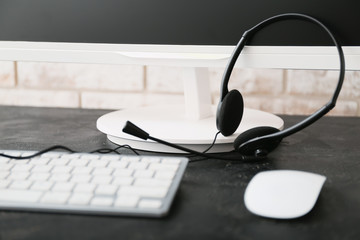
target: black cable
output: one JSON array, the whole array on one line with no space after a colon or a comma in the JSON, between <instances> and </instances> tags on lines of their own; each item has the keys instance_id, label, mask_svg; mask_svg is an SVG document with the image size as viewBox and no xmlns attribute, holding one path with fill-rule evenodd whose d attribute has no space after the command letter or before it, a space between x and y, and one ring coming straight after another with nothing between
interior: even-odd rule
<instances>
[{"instance_id":1,"label":"black cable","mask_svg":"<svg viewBox=\"0 0 360 240\"><path fill-rule=\"evenodd\" d=\"M195 151L187 148L164 141L148 135L148 138L157 142L179 149L185 152L188 152L194 156L189 156L188 157L190 162L195 162L207 160L210 158L213 158L223 160L229 160L233 161L234 160L238 161L241 160L242 162L251 161L257 161L262 160L266 157L258 157L246 156L238 154L234 157L225 157L221 155L215 154L211 154L207 153L215 144L220 131L218 131L215 135L212 143L207 149L202 152ZM25 156L14 156L2 153L0 153L0 156L13 159L20 160L30 159L43 154L57 149L61 149L67 151L71 153L80 153L68 147L61 145L55 145L48 148L38 151L31 155ZM108 148L104 148L96 149L87 153L93 154L91 153L110 154L108 153L122 154L117 150L124 148L131 150L135 155L140 155L136 150L129 145L120 145L114 149ZM200 159L190 159L190 157L198 156L203 157Z\"/></svg>"},{"instance_id":2,"label":"black cable","mask_svg":"<svg viewBox=\"0 0 360 240\"><path fill-rule=\"evenodd\" d=\"M114 153L120 155L123 153L117 151L118 149L125 148L130 149L135 155L141 155L134 149L128 145L122 145L114 149L108 148L103 148L94 150L90 152L78 152L68 147L60 145L55 145L48 148L39 151L27 156L17 156L1 153L0 152L0 156L3 157L18 160L23 160L30 159L51 151L58 149L64 150L71 153L86 153L93 154L91 153L107 154ZM254 162L261 161L267 157L258 157L246 156L237 154L233 157L226 157L221 155L215 154L211 154L202 152L192 151L193 156L184 156L189 158L189 163L202 161L212 159L224 160L233 161L237 161L241 160L241 162ZM197 159L190 159L195 156L199 156L203 158ZM185 148L187 153L189 149ZM149 139L156 139L152 137ZM162 141L158 139L157 140Z\"/></svg>"},{"instance_id":3,"label":"black cable","mask_svg":"<svg viewBox=\"0 0 360 240\"><path fill-rule=\"evenodd\" d=\"M218 136L221 132L219 130L215 135L212 143L207 149L202 152L203 153L205 153L209 151L215 144Z\"/></svg>"},{"instance_id":4,"label":"black cable","mask_svg":"<svg viewBox=\"0 0 360 240\"><path fill-rule=\"evenodd\" d=\"M0 156L3 157L18 160L24 160L33 158L48 152L59 149L64 150L71 153L81 153L74 150L68 147L61 145L55 145L53 146L52 146L36 152L33 154L26 156L15 156L3 153L0 153ZM139 153L129 145L121 145L114 149L108 148L102 148L86 153L98 153L102 154L115 153L120 155L121 153L117 151L118 149L125 148L130 149L134 154L139 155Z\"/></svg>"},{"instance_id":5,"label":"black cable","mask_svg":"<svg viewBox=\"0 0 360 240\"><path fill-rule=\"evenodd\" d=\"M205 157L202 157L194 159L195 157L199 157L195 154L188 154L190 155L185 155L188 159L189 157L189 162L195 162L207 160L209 159ZM215 144L218 136L221 132L219 130L215 135L213 141L209 147L202 152L203 153L207 153Z\"/></svg>"},{"instance_id":6,"label":"black cable","mask_svg":"<svg viewBox=\"0 0 360 240\"><path fill-rule=\"evenodd\" d=\"M20 160L24 160L36 157L43 154L57 149L61 149L71 153L80 153L68 147L61 145L55 145L48 148L39 151L34 153L34 154L26 156L15 156L2 153L0 153L0 156L13 159ZM87 152L91 154L93 153L108 154L110 153L121 154L121 153L117 151L122 148L125 148L131 150L134 154L139 155L140 155L136 150L129 145L125 144L127 145L120 145L117 147L113 149L109 148L103 148L97 149L89 152ZM200 156L204 158L200 159L192 160L190 159L193 156L187 156L190 160L189 162L191 162L207 160L212 157L214 157L207 154L205 153L207 152L215 145L216 141L217 138L220 133L220 131L215 134L212 144L207 148L207 149L202 152ZM192 154L195 156L199 156L199 152L194 151ZM151 138L155 139L153 137L149 137L151 140ZM183 151L187 152L189 151L185 150ZM236 159L231 159L234 160L238 160ZM156 140L160 141L159 139Z\"/></svg>"},{"instance_id":7,"label":"black cable","mask_svg":"<svg viewBox=\"0 0 360 240\"><path fill-rule=\"evenodd\" d=\"M14 156L2 153L0 153L0 156L7 158L9 158L19 160L23 160L33 158L35 157L43 154L54 150L56 149L60 149L65 150L71 153L76 153L75 151L65 146L59 145L55 145L50 147L39 151L34 153L34 154L26 156Z\"/></svg>"},{"instance_id":8,"label":"black cable","mask_svg":"<svg viewBox=\"0 0 360 240\"><path fill-rule=\"evenodd\" d=\"M141 155L138 152L129 145L120 145L114 149L108 148L103 148L94 150L88 153L95 153L106 154L111 153L122 154L116 150L118 150L122 148L125 148L131 150L134 154L139 155Z\"/></svg>"}]
</instances>

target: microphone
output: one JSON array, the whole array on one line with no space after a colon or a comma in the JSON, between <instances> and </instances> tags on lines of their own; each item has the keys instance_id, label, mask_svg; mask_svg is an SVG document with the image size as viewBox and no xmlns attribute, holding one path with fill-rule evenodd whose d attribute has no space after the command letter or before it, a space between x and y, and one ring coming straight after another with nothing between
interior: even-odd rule
<instances>
[{"instance_id":1,"label":"microphone","mask_svg":"<svg viewBox=\"0 0 360 240\"><path fill-rule=\"evenodd\" d=\"M266 158L266 156L247 156L239 154L235 157L234 158L222 156L200 152L175 144L156 138L152 136L148 133L131 122L129 121L128 120L122 130L123 132L128 134L139 138L144 140L148 140L149 139L164 145L195 155L207 158L212 158L224 160L236 160L247 161L262 160Z\"/></svg>"},{"instance_id":2,"label":"microphone","mask_svg":"<svg viewBox=\"0 0 360 240\"><path fill-rule=\"evenodd\" d=\"M146 140L148 139L150 135L146 132L131 122L129 121L128 120L125 124L124 128L121 130L125 133L132 135L141 139Z\"/></svg>"}]
</instances>

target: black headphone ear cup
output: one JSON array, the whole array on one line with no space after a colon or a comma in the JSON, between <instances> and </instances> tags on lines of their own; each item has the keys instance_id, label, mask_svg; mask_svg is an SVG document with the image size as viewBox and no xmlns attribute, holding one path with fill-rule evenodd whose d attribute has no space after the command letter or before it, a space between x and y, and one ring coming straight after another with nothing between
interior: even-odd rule
<instances>
[{"instance_id":1,"label":"black headphone ear cup","mask_svg":"<svg viewBox=\"0 0 360 240\"><path fill-rule=\"evenodd\" d=\"M236 90L232 90L228 93L227 93L222 102L220 102L217 110L217 116L216 121L218 130L225 136L228 136L234 133L238 127L241 121L243 115L244 105L242 96L240 92Z\"/></svg>"},{"instance_id":2,"label":"black headphone ear cup","mask_svg":"<svg viewBox=\"0 0 360 240\"><path fill-rule=\"evenodd\" d=\"M234 142L234 149L244 155L257 155L261 154L265 155L273 150L278 146L281 141L281 138L272 138L260 140L256 140L256 138L268 135L279 132L280 130L276 128L268 126L263 126L259 127L255 127L244 132L237 137ZM255 140L248 143L247 142L251 140L253 139Z\"/></svg>"}]
</instances>

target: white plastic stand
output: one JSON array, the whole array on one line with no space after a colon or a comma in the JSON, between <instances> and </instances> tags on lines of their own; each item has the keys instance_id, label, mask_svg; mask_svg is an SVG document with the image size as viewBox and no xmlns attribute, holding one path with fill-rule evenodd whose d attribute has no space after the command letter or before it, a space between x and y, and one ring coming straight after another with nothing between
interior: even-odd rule
<instances>
[{"instance_id":1,"label":"white plastic stand","mask_svg":"<svg viewBox=\"0 0 360 240\"><path fill-rule=\"evenodd\" d=\"M122 132L122 129L126 121L131 121L154 137L161 139L200 151L206 150L213 141L214 137L217 132L215 115L216 111L216 106L212 106L211 101L210 85L208 77L208 72L207 68L190 68L184 68L183 76L185 97L185 105L178 106L170 105L156 106L127 109L112 112L102 116L97 121L97 128L102 132L106 134L109 140L119 145L127 144L136 149L158 152L165 152L180 153L181 151L150 141L142 140ZM225 137L220 134L217 139L215 146L208 152L227 152L233 149L232 144L236 137L241 133L251 128L259 126L271 126L279 129L283 128L284 121L277 116L266 112L245 108L243 118L239 127L235 133L229 137Z\"/></svg>"}]
</instances>

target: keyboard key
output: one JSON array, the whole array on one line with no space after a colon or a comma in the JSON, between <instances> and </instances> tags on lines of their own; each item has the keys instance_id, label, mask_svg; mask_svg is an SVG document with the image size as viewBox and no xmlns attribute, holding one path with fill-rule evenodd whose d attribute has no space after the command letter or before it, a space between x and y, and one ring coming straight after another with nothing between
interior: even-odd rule
<instances>
[{"instance_id":1,"label":"keyboard key","mask_svg":"<svg viewBox=\"0 0 360 240\"><path fill-rule=\"evenodd\" d=\"M79 166L75 167L72 171L72 174L90 174L94 169L93 167L83 166Z\"/></svg>"},{"instance_id":2,"label":"keyboard key","mask_svg":"<svg viewBox=\"0 0 360 240\"><path fill-rule=\"evenodd\" d=\"M58 152L49 152L42 154L43 159L44 158L49 158L47 159L52 158L57 158L61 157L62 154Z\"/></svg>"},{"instance_id":3,"label":"keyboard key","mask_svg":"<svg viewBox=\"0 0 360 240\"><path fill-rule=\"evenodd\" d=\"M0 171L0 179L6 179L7 177L8 175L9 177L10 171Z\"/></svg>"},{"instance_id":4,"label":"keyboard key","mask_svg":"<svg viewBox=\"0 0 360 240\"><path fill-rule=\"evenodd\" d=\"M176 171L170 171L167 170L163 171L157 171L154 177L156 179L161 179L170 180L174 178L176 174Z\"/></svg>"},{"instance_id":5,"label":"keyboard key","mask_svg":"<svg viewBox=\"0 0 360 240\"><path fill-rule=\"evenodd\" d=\"M76 167L85 166L89 163L89 160L87 159L71 159L67 165L70 166Z\"/></svg>"},{"instance_id":6,"label":"keyboard key","mask_svg":"<svg viewBox=\"0 0 360 240\"><path fill-rule=\"evenodd\" d=\"M11 180L4 179L6 180L1 180L0 183L0 189L3 189L8 187L11 182Z\"/></svg>"},{"instance_id":7,"label":"keyboard key","mask_svg":"<svg viewBox=\"0 0 360 240\"><path fill-rule=\"evenodd\" d=\"M35 173L44 172L48 173L53 167L54 166L46 165L37 165L39 166L34 166L31 170L31 172Z\"/></svg>"},{"instance_id":8,"label":"keyboard key","mask_svg":"<svg viewBox=\"0 0 360 240\"><path fill-rule=\"evenodd\" d=\"M94 169L94 171L92 173L92 175L111 175L111 173L112 173L114 169L110 168L101 167Z\"/></svg>"},{"instance_id":9,"label":"keyboard key","mask_svg":"<svg viewBox=\"0 0 360 240\"><path fill-rule=\"evenodd\" d=\"M154 175L155 171L151 170L139 170L135 171L135 172L133 176L136 178L150 178Z\"/></svg>"},{"instance_id":10,"label":"keyboard key","mask_svg":"<svg viewBox=\"0 0 360 240\"><path fill-rule=\"evenodd\" d=\"M85 183L90 182L90 181L92 177L92 175L88 174L75 174L77 175L73 175L71 179L69 180L70 182L79 183Z\"/></svg>"},{"instance_id":11,"label":"keyboard key","mask_svg":"<svg viewBox=\"0 0 360 240\"><path fill-rule=\"evenodd\" d=\"M141 197L145 197L164 198L167 193L167 188L162 187L150 188L139 186L124 186L120 188L118 192L118 195L132 195Z\"/></svg>"},{"instance_id":12,"label":"keyboard key","mask_svg":"<svg viewBox=\"0 0 360 240\"><path fill-rule=\"evenodd\" d=\"M134 183L134 186L139 186L146 187L144 186L153 187L164 187L169 188L172 182L172 181L167 179L165 180L155 179L141 178L137 178Z\"/></svg>"},{"instance_id":13,"label":"keyboard key","mask_svg":"<svg viewBox=\"0 0 360 240\"><path fill-rule=\"evenodd\" d=\"M158 163L160 162L160 158L158 157L143 157L141 160L141 162L152 163Z\"/></svg>"},{"instance_id":14,"label":"keyboard key","mask_svg":"<svg viewBox=\"0 0 360 240\"><path fill-rule=\"evenodd\" d=\"M43 165L48 164L48 163L51 159L47 157L42 157L40 158L35 158L30 160L29 163L31 163L33 165Z\"/></svg>"},{"instance_id":15,"label":"keyboard key","mask_svg":"<svg viewBox=\"0 0 360 240\"><path fill-rule=\"evenodd\" d=\"M150 163L149 169L154 170L167 170L176 171L178 169L178 165L177 164L173 164L157 163L152 163L151 165Z\"/></svg>"},{"instance_id":16,"label":"keyboard key","mask_svg":"<svg viewBox=\"0 0 360 240\"><path fill-rule=\"evenodd\" d=\"M148 167L148 163L144 162L131 162L128 167L128 169L132 169L141 170L146 169Z\"/></svg>"},{"instance_id":17,"label":"keyboard key","mask_svg":"<svg viewBox=\"0 0 360 240\"><path fill-rule=\"evenodd\" d=\"M93 154L81 154L80 157L80 159L95 160L99 159L100 157L99 155Z\"/></svg>"},{"instance_id":18,"label":"keyboard key","mask_svg":"<svg viewBox=\"0 0 360 240\"><path fill-rule=\"evenodd\" d=\"M107 184L111 182L112 180L112 176L104 175L96 175L98 176L94 176L91 181L91 183L98 184Z\"/></svg>"},{"instance_id":19,"label":"keyboard key","mask_svg":"<svg viewBox=\"0 0 360 240\"><path fill-rule=\"evenodd\" d=\"M8 177L8 179L13 180L25 180L30 174L27 172L12 172Z\"/></svg>"},{"instance_id":20,"label":"keyboard key","mask_svg":"<svg viewBox=\"0 0 360 240\"><path fill-rule=\"evenodd\" d=\"M43 181L47 180L50 176L52 174L45 172L41 172L37 173L32 173L28 178L29 180L36 181Z\"/></svg>"},{"instance_id":21,"label":"keyboard key","mask_svg":"<svg viewBox=\"0 0 360 240\"><path fill-rule=\"evenodd\" d=\"M118 188L118 186L114 185L107 185L102 184L98 185L98 186L95 191L95 194L100 195L112 195L116 194L116 192Z\"/></svg>"},{"instance_id":22,"label":"keyboard key","mask_svg":"<svg viewBox=\"0 0 360 240\"><path fill-rule=\"evenodd\" d=\"M75 183L69 182L58 182L53 186L52 191L63 192L68 192L72 191L73 187L74 189Z\"/></svg>"},{"instance_id":23,"label":"keyboard key","mask_svg":"<svg viewBox=\"0 0 360 240\"><path fill-rule=\"evenodd\" d=\"M9 170L15 165L12 163L0 163L0 168L2 171Z\"/></svg>"},{"instance_id":24,"label":"keyboard key","mask_svg":"<svg viewBox=\"0 0 360 240\"><path fill-rule=\"evenodd\" d=\"M136 207L140 198L137 196L119 196L115 201L114 205L118 207Z\"/></svg>"},{"instance_id":25,"label":"keyboard key","mask_svg":"<svg viewBox=\"0 0 360 240\"><path fill-rule=\"evenodd\" d=\"M49 179L51 181L68 181L70 179L71 175L68 173L53 173Z\"/></svg>"},{"instance_id":26,"label":"keyboard key","mask_svg":"<svg viewBox=\"0 0 360 240\"><path fill-rule=\"evenodd\" d=\"M160 208L162 204L163 203L159 200L141 200L139 203L139 208Z\"/></svg>"},{"instance_id":27,"label":"keyboard key","mask_svg":"<svg viewBox=\"0 0 360 240\"><path fill-rule=\"evenodd\" d=\"M121 161L132 162L139 162L141 158L138 156L122 156Z\"/></svg>"},{"instance_id":28,"label":"keyboard key","mask_svg":"<svg viewBox=\"0 0 360 240\"><path fill-rule=\"evenodd\" d=\"M87 205L90 201L93 195L88 193L75 193L73 194L72 194L68 201L68 204L81 205Z\"/></svg>"},{"instance_id":29,"label":"keyboard key","mask_svg":"<svg viewBox=\"0 0 360 240\"><path fill-rule=\"evenodd\" d=\"M62 159L63 158L72 159L79 159L85 154L79 153L68 153L64 154L61 154Z\"/></svg>"},{"instance_id":30,"label":"keyboard key","mask_svg":"<svg viewBox=\"0 0 360 240\"><path fill-rule=\"evenodd\" d=\"M83 156L82 154L74 153L72 154L61 154L59 157L66 159L70 159L70 160L74 159L72 160L77 160Z\"/></svg>"},{"instance_id":31,"label":"keyboard key","mask_svg":"<svg viewBox=\"0 0 360 240\"><path fill-rule=\"evenodd\" d=\"M112 161L109 163L109 167L114 168L119 168L123 169L127 167L128 163L129 162L123 161Z\"/></svg>"},{"instance_id":32,"label":"keyboard key","mask_svg":"<svg viewBox=\"0 0 360 240\"><path fill-rule=\"evenodd\" d=\"M105 160L104 161L100 161L96 159L92 159L92 161L91 159L88 165L89 167L93 167L97 168L100 167L104 167L110 162Z\"/></svg>"},{"instance_id":33,"label":"keyboard key","mask_svg":"<svg viewBox=\"0 0 360 240\"><path fill-rule=\"evenodd\" d=\"M15 189L25 189L29 188L32 183L32 181L24 180L15 180L17 181L13 181L10 186L10 188Z\"/></svg>"},{"instance_id":34,"label":"keyboard key","mask_svg":"<svg viewBox=\"0 0 360 240\"><path fill-rule=\"evenodd\" d=\"M112 205L114 200L113 199L112 197L94 197L91 201L90 205L101 206L110 206Z\"/></svg>"},{"instance_id":35,"label":"keyboard key","mask_svg":"<svg viewBox=\"0 0 360 240\"><path fill-rule=\"evenodd\" d=\"M53 204L65 204L70 195L70 193L68 192L45 192L45 195L41 198L40 202L44 203Z\"/></svg>"},{"instance_id":36,"label":"keyboard key","mask_svg":"<svg viewBox=\"0 0 360 240\"><path fill-rule=\"evenodd\" d=\"M66 165L70 160L66 158L52 158L49 162L48 164L51 165Z\"/></svg>"},{"instance_id":37,"label":"keyboard key","mask_svg":"<svg viewBox=\"0 0 360 240\"><path fill-rule=\"evenodd\" d=\"M53 182L45 181L36 181L36 183L35 181L31 187L32 190L46 191L50 190L50 189L53 185L54 183Z\"/></svg>"},{"instance_id":38,"label":"keyboard key","mask_svg":"<svg viewBox=\"0 0 360 240\"><path fill-rule=\"evenodd\" d=\"M43 192L39 191L20 190L12 189L0 189L0 201L8 201L23 202L27 203L32 202L32 203L37 202L40 198L42 196Z\"/></svg>"},{"instance_id":39,"label":"keyboard key","mask_svg":"<svg viewBox=\"0 0 360 240\"><path fill-rule=\"evenodd\" d=\"M121 159L121 156L119 155L104 155L100 157L100 160L103 161L105 160L110 161L117 161Z\"/></svg>"},{"instance_id":40,"label":"keyboard key","mask_svg":"<svg viewBox=\"0 0 360 240\"><path fill-rule=\"evenodd\" d=\"M10 163L13 163L17 165L27 164L31 161L30 160L26 159L20 159L22 160L17 159L14 159L10 160Z\"/></svg>"},{"instance_id":41,"label":"keyboard key","mask_svg":"<svg viewBox=\"0 0 360 240\"><path fill-rule=\"evenodd\" d=\"M89 193L93 192L96 186L95 184L85 183L80 183L75 186L74 192L78 192Z\"/></svg>"},{"instance_id":42,"label":"keyboard key","mask_svg":"<svg viewBox=\"0 0 360 240\"><path fill-rule=\"evenodd\" d=\"M12 168L12 172L21 172L19 171L25 172L30 171L30 169L34 166L30 165L22 164L18 164L16 165Z\"/></svg>"},{"instance_id":43,"label":"keyboard key","mask_svg":"<svg viewBox=\"0 0 360 240\"><path fill-rule=\"evenodd\" d=\"M134 171L135 170L129 169L116 169L113 173L112 175L118 177L125 177L132 176L132 175Z\"/></svg>"},{"instance_id":44,"label":"keyboard key","mask_svg":"<svg viewBox=\"0 0 360 240\"><path fill-rule=\"evenodd\" d=\"M74 168L70 166L54 166L51 171L53 173L67 173L72 172L70 171Z\"/></svg>"},{"instance_id":45,"label":"keyboard key","mask_svg":"<svg viewBox=\"0 0 360 240\"><path fill-rule=\"evenodd\" d=\"M115 177L112 182L112 184L117 185L123 186L130 185L133 183L134 179L133 177Z\"/></svg>"},{"instance_id":46,"label":"keyboard key","mask_svg":"<svg viewBox=\"0 0 360 240\"><path fill-rule=\"evenodd\" d=\"M5 164L9 162L10 160L10 159L0 156L0 164L6 163Z\"/></svg>"}]
</instances>

